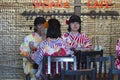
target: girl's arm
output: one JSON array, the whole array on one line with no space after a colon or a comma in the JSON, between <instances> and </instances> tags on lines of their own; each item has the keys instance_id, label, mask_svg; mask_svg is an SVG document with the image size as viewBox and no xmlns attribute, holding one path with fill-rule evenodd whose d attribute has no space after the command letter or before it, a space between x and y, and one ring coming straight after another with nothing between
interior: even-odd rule
<instances>
[{"instance_id":1,"label":"girl's arm","mask_svg":"<svg viewBox=\"0 0 120 80\"><path fill-rule=\"evenodd\" d=\"M39 65L39 64L42 60L45 53L44 52L44 43L42 42L38 45L37 50L34 54L31 54L31 57L33 61Z\"/></svg>"},{"instance_id":2,"label":"girl's arm","mask_svg":"<svg viewBox=\"0 0 120 80\"><path fill-rule=\"evenodd\" d=\"M92 44L90 40L86 34L85 37L84 47L87 48L91 49L92 48Z\"/></svg>"}]
</instances>

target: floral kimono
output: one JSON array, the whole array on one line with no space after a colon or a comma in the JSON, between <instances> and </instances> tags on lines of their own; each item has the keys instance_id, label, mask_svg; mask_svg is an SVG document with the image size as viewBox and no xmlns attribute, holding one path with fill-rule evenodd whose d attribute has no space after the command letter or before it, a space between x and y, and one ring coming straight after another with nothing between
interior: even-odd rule
<instances>
[{"instance_id":1,"label":"floral kimono","mask_svg":"<svg viewBox=\"0 0 120 80\"><path fill-rule=\"evenodd\" d=\"M20 55L24 56L23 57L23 65L24 73L26 74L30 74L31 80L36 80L34 75L33 68L33 63L29 62L31 61L29 60L25 57L29 57L31 53L32 53L37 50L37 47L38 45L42 40L41 36L38 35L38 33L34 33L36 32L33 33L29 35L24 38L24 42L21 44L20 49ZM31 48L33 49L32 51L29 47L29 46L31 43L35 46Z\"/></svg>"},{"instance_id":2,"label":"floral kimono","mask_svg":"<svg viewBox=\"0 0 120 80\"><path fill-rule=\"evenodd\" d=\"M117 59L115 61L116 68L120 70L120 37L117 42L116 49L116 55Z\"/></svg>"},{"instance_id":3,"label":"floral kimono","mask_svg":"<svg viewBox=\"0 0 120 80\"><path fill-rule=\"evenodd\" d=\"M68 47L65 47L65 45L66 43L60 38L55 39L55 40L48 38L48 39L40 43L40 45L39 45L36 53L36 57L33 59L39 66L38 71L36 75L38 77L40 77L41 72L42 68L42 60L44 56L65 56L69 54L70 54L74 53L70 50L66 48Z\"/></svg>"},{"instance_id":4,"label":"floral kimono","mask_svg":"<svg viewBox=\"0 0 120 80\"><path fill-rule=\"evenodd\" d=\"M66 41L67 45L67 46L72 48L72 47L77 49L78 48L91 48L92 46L92 45L89 38L87 37L88 36L82 33L73 34L70 32L68 32L66 33L62 36L62 39Z\"/></svg>"}]
</instances>

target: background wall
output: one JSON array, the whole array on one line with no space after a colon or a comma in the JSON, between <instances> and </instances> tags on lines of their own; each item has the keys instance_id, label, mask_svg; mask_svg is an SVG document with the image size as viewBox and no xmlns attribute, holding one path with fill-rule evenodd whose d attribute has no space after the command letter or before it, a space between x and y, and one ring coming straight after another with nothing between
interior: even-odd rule
<instances>
[{"instance_id":1,"label":"background wall","mask_svg":"<svg viewBox=\"0 0 120 80\"><path fill-rule=\"evenodd\" d=\"M33 22L36 16L41 16L42 11L44 12L48 12L48 11L52 12L56 12L61 11L59 12L64 13L65 10L67 14L68 13L74 12L74 7L71 7L67 9L61 8L57 9L53 8L49 9L45 9L39 8L41 9L35 9L32 4L32 0L0 0L0 80L21 80L25 79L24 76L24 74L22 68L22 58L19 54L19 47L24 37L33 31L34 30L30 30L30 27L33 27ZM104 14L106 14L106 11L114 11L110 14L114 13L116 15L110 16L112 15L106 16L107 15L103 16L100 15L95 18L92 18L95 16L89 16L81 15L82 23L82 32L86 33L88 35L92 42L94 47L96 44L95 38L99 36L99 40L98 41L101 46L103 46L104 50L104 55L116 54L115 53L115 45L117 40L120 36L119 33L120 35L120 0L112 0L113 2L114 3L112 8L108 9L105 8L101 9L89 9L85 6L82 6L81 9L81 13L89 13L93 10L97 13L101 12L100 11ZM65 23L66 19L70 18L68 17L70 16L64 16L60 15L54 16L48 16L46 17L45 15L43 16L47 19L51 18L55 18L59 19L62 25L62 29L61 27L62 33L63 33L67 31L67 26ZM88 1L86 0L81 0L82 3L86 3ZM34 11L40 15L34 15ZM70 0L72 4L75 1ZM25 15L28 13L29 13L29 15ZM26 11L27 13L24 12ZM56 1L58 0L54 0Z\"/></svg>"}]
</instances>

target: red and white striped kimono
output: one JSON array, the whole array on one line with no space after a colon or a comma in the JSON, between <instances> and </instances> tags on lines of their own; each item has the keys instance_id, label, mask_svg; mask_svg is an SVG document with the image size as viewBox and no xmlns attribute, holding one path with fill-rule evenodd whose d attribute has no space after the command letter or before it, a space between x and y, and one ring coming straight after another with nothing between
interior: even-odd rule
<instances>
[{"instance_id":1,"label":"red and white striped kimono","mask_svg":"<svg viewBox=\"0 0 120 80\"><path fill-rule=\"evenodd\" d=\"M83 33L72 34L71 32L69 32L65 33L62 37L62 39L66 41L68 47L73 48L71 47L76 48L91 48L92 46L91 42L87 35Z\"/></svg>"}]
</instances>

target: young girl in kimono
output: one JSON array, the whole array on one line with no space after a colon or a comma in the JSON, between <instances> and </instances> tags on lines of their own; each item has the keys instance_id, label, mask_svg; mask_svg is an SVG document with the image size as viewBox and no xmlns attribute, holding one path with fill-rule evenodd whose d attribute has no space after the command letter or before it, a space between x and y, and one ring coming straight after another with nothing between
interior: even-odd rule
<instances>
[{"instance_id":1,"label":"young girl in kimono","mask_svg":"<svg viewBox=\"0 0 120 80\"><path fill-rule=\"evenodd\" d=\"M78 61L77 62L79 62L79 55L77 51L80 51L78 50L83 51L90 51L92 47L91 41L90 40L86 34L82 33L81 32L81 22L80 17L76 15L72 15L69 19L68 24L68 32L65 33L62 37L63 40L67 43L67 47L72 48L70 49L74 51L74 55L75 55ZM78 69L83 67L83 64L85 63L78 64L80 63L77 63L77 65ZM84 58L83 56L82 58Z\"/></svg>"},{"instance_id":2,"label":"young girl in kimono","mask_svg":"<svg viewBox=\"0 0 120 80\"><path fill-rule=\"evenodd\" d=\"M30 57L31 54L35 53L35 52L37 49L38 44L44 39L45 39L46 35L45 37L45 29L43 24L47 21L42 17L37 17L34 21L34 32L32 34L28 35L24 38L24 42L21 44L20 49L20 53L23 57L23 66L24 72L26 75L26 79L29 80L36 80L35 75L35 74L37 71L38 65L32 61L32 59Z\"/></svg>"},{"instance_id":3,"label":"young girl in kimono","mask_svg":"<svg viewBox=\"0 0 120 80\"><path fill-rule=\"evenodd\" d=\"M67 56L65 55L70 54L74 53L70 50L64 47L66 46L64 46L65 42L59 37L61 37L61 33L60 26L61 26L58 20L56 19L50 19L48 22L48 26L49 24L47 31L47 39L45 40L39 44L38 49L36 53L36 57L33 59L39 66L37 74L36 72L36 76L39 80L41 78L42 72L41 73L42 69L42 61L44 56Z\"/></svg>"},{"instance_id":4,"label":"young girl in kimono","mask_svg":"<svg viewBox=\"0 0 120 80\"><path fill-rule=\"evenodd\" d=\"M82 51L91 50L92 46L91 42L87 35L83 33L81 33L81 22L80 17L76 15L72 15L67 23L68 25L68 32L67 32L62 36L62 40L63 38L66 42L68 47L72 48L73 49L77 49Z\"/></svg>"},{"instance_id":5,"label":"young girl in kimono","mask_svg":"<svg viewBox=\"0 0 120 80\"><path fill-rule=\"evenodd\" d=\"M117 42L116 49L116 57L117 59L115 61L116 68L120 70L120 37Z\"/></svg>"}]
</instances>

